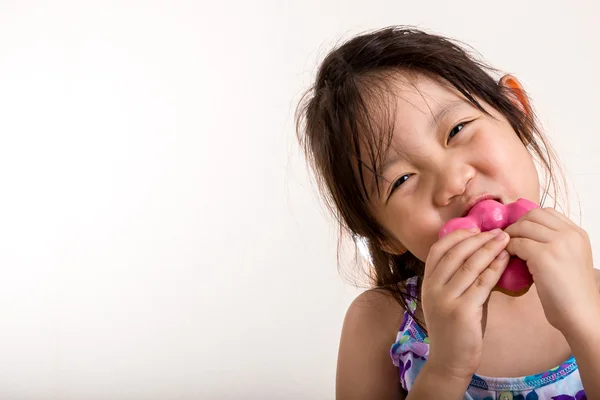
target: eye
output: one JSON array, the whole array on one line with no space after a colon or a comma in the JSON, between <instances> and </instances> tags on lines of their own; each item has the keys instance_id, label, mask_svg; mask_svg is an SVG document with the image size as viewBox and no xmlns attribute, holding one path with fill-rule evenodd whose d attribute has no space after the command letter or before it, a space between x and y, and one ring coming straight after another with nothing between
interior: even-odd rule
<instances>
[{"instance_id":1,"label":"eye","mask_svg":"<svg viewBox=\"0 0 600 400\"><path fill-rule=\"evenodd\" d=\"M390 193L390 195L403 183L407 180L410 175L407 174L402 176L398 179L392 183Z\"/></svg>"},{"instance_id":2,"label":"eye","mask_svg":"<svg viewBox=\"0 0 600 400\"><path fill-rule=\"evenodd\" d=\"M392 183L390 191L389 196L391 196L397 188L401 186L409 177L411 175L407 174L402 176ZM448 140L452 139L455 135L465 127L470 121L468 122L463 122L457 125L450 131Z\"/></svg>"},{"instance_id":3,"label":"eye","mask_svg":"<svg viewBox=\"0 0 600 400\"><path fill-rule=\"evenodd\" d=\"M457 125L450 131L448 140L452 139L454 136L466 126L468 122L464 122Z\"/></svg>"}]
</instances>

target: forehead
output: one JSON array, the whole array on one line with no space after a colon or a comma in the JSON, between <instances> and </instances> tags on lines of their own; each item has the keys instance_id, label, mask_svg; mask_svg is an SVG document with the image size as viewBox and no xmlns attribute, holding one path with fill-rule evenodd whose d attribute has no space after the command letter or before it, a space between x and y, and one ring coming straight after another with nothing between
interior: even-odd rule
<instances>
[{"instance_id":1,"label":"forehead","mask_svg":"<svg viewBox=\"0 0 600 400\"><path fill-rule=\"evenodd\" d=\"M441 121L448 116L452 116L461 110L473 108L472 104L457 90L448 83L420 74L405 74L397 73L390 76L384 87L376 91L370 90L368 101L369 106L368 121L362 135L361 152L367 157L363 157L365 162L371 162L370 168L377 167L376 162L384 158L389 149L399 153L410 153L410 149L420 144L424 138L434 132ZM369 154L374 152L378 154Z\"/></svg>"},{"instance_id":2,"label":"forehead","mask_svg":"<svg viewBox=\"0 0 600 400\"><path fill-rule=\"evenodd\" d=\"M390 81L390 100L392 100L389 105L394 109L391 115L395 116L396 121L400 126L404 125L408 128L425 120L429 121L435 118L440 111L461 106L468 106L469 103L465 97L453 87L449 84L440 80L434 79L422 74L412 75L404 75L398 74Z\"/></svg>"}]
</instances>

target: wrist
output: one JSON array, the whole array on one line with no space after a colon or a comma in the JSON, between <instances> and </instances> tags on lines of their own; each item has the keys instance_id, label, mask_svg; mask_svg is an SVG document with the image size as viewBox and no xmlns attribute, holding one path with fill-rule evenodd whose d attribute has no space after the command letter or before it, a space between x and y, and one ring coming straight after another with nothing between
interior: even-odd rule
<instances>
[{"instance_id":1,"label":"wrist","mask_svg":"<svg viewBox=\"0 0 600 400\"><path fill-rule=\"evenodd\" d=\"M438 359L435 355L430 353L429 357L424 366L426 366L428 371L437 377L453 381L461 384L464 383L468 386L476 370L476 367L466 365L471 363L463 363L463 365L458 366L452 366L452 364L446 360Z\"/></svg>"},{"instance_id":2,"label":"wrist","mask_svg":"<svg viewBox=\"0 0 600 400\"><path fill-rule=\"evenodd\" d=\"M418 374L413 386L407 395L407 400L435 399L438 400L463 400L470 381L470 379L455 376L442 367L432 363L428 360Z\"/></svg>"},{"instance_id":3,"label":"wrist","mask_svg":"<svg viewBox=\"0 0 600 400\"><path fill-rule=\"evenodd\" d=\"M576 318L563 329L562 332L570 346L574 350L579 347L583 346L587 343L597 346L600 339L600 295L598 298L593 300L587 304L587 307L572 311L578 314Z\"/></svg>"},{"instance_id":4,"label":"wrist","mask_svg":"<svg viewBox=\"0 0 600 400\"><path fill-rule=\"evenodd\" d=\"M600 319L595 319L594 321L590 321L586 324L570 327L570 329L566 329L563 333L574 355L577 357L578 353L586 352L593 348L597 348L600 343Z\"/></svg>"}]
</instances>

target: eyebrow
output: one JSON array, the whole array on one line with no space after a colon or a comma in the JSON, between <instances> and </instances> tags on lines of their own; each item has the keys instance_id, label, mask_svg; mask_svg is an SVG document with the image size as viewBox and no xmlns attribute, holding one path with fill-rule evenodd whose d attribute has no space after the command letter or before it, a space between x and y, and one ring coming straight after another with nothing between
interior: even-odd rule
<instances>
[{"instance_id":1,"label":"eyebrow","mask_svg":"<svg viewBox=\"0 0 600 400\"><path fill-rule=\"evenodd\" d=\"M453 113L458 109L465 105L465 101L461 99L462 100L457 100L449 101L445 103L439 108L434 112L430 109L432 111L430 121L429 127L429 132L434 132L440 121ZM383 177L387 169L392 165L401 160L406 158L398 154L394 158L386 159L382 165L380 177L384 180L387 180ZM372 191L376 190L376 180L373 180L372 185Z\"/></svg>"},{"instance_id":2,"label":"eyebrow","mask_svg":"<svg viewBox=\"0 0 600 400\"><path fill-rule=\"evenodd\" d=\"M456 100L447 102L444 106L437 110L430 120L430 124L429 129L432 130L437 126L440 120L442 120L453 113L458 109L464 106L465 102L461 99L462 100Z\"/></svg>"}]
</instances>

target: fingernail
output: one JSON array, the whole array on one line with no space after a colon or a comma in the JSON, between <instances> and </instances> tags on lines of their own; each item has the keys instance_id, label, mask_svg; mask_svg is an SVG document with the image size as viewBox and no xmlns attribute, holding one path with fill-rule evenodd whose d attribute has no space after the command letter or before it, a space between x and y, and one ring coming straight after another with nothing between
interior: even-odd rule
<instances>
[{"instance_id":1,"label":"fingernail","mask_svg":"<svg viewBox=\"0 0 600 400\"><path fill-rule=\"evenodd\" d=\"M501 241L505 239L507 235L505 232L500 232L495 238L495 240Z\"/></svg>"},{"instance_id":2,"label":"fingernail","mask_svg":"<svg viewBox=\"0 0 600 400\"><path fill-rule=\"evenodd\" d=\"M496 234L502 231L501 229L498 228L488 231L492 234Z\"/></svg>"},{"instance_id":3,"label":"fingernail","mask_svg":"<svg viewBox=\"0 0 600 400\"><path fill-rule=\"evenodd\" d=\"M479 228L475 227L471 228L467 231L474 233L479 232Z\"/></svg>"},{"instance_id":4,"label":"fingernail","mask_svg":"<svg viewBox=\"0 0 600 400\"><path fill-rule=\"evenodd\" d=\"M508 252L505 250L503 250L498 256L497 258L501 260L505 259L508 255Z\"/></svg>"}]
</instances>

